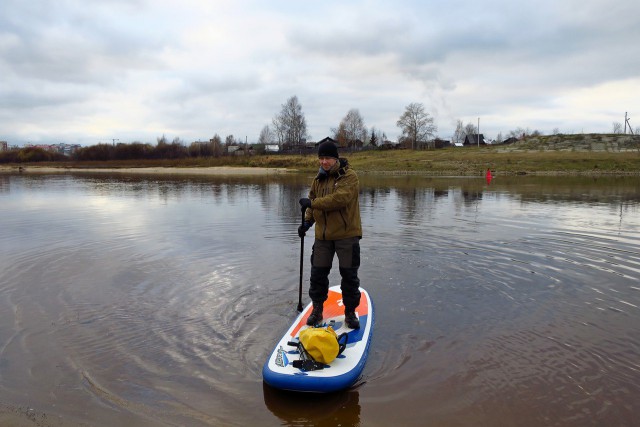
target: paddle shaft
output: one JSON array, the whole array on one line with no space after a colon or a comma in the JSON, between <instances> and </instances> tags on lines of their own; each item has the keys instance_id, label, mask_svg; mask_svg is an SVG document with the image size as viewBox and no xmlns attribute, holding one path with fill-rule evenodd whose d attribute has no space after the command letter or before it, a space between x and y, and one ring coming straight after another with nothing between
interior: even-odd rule
<instances>
[{"instance_id":1,"label":"paddle shaft","mask_svg":"<svg viewBox=\"0 0 640 427\"><path fill-rule=\"evenodd\" d=\"M300 260L300 266L299 289L299 299L297 308L298 312L302 312L303 308L302 301L302 291L303 275L304 253L304 235L301 236ZM305 217L305 213L306 207L302 207L301 212L302 212L301 221L301 225L304 226Z\"/></svg>"}]
</instances>

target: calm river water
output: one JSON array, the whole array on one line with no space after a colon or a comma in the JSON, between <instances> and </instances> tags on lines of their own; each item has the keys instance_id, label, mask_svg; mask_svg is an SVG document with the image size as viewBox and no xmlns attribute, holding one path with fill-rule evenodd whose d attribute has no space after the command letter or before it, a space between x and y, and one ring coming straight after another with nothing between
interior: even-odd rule
<instances>
[{"instance_id":1,"label":"calm river water","mask_svg":"<svg viewBox=\"0 0 640 427\"><path fill-rule=\"evenodd\" d=\"M312 175L301 174L266 177L192 177L101 175L0 175L0 413L43 426L277 426L281 425L370 426L633 426L640 420L640 178L496 178L489 185L483 178L361 177L361 204L363 227L361 281L377 307L374 340L364 374L352 389L330 395L312 396L278 392L262 384L261 368L278 339L296 316L300 245L296 230L301 218L297 200L306 193ZM304 293L307 304L309 260L305 259ZM310 256L312 239L307 238L304 257ZM332 284L339 283L338 272L331 272Z\"/></svg>"}]
</instances>

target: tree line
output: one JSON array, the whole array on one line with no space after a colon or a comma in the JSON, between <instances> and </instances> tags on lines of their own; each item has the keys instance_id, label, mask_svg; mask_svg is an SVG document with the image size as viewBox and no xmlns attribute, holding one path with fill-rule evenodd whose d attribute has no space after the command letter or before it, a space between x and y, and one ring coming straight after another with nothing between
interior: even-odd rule
<instances>
[{"instance_id":1,"label":"tree line","mask_svg":"<svg viewBox=\"0 0 640 427\"><path fill-rule=\"evenodd\" d=\"M293 152L306 146L309 139L305 115L297 96L293 95L281 106L281 110L273 118L271 122L263 127L258 138L257 144L248 144L238 140L232 135L228 135L224 140L217 134L205 142L198 141L187 144L178 137L169 142L165 136L157 138L156 145L139 142L111 144L102 143L79 148L71 156L73 160L84 161L96 161L146 159L179 159L191 157L218 157L229 154L229 147L233 146L239 149L239 153L265 154L267 146L277 145L282 152ZM423 103L413 102L407 105L395 125L402 131L396 146L412 149L439 148L446 145L446 141L436 138L437 128L433 117L425 109ZM383 147L389 142L386 133L374 126L368 128L359 110L354 108L348 111L336 128L331 128L330 136L342 147L350 149L373 148ZM0 153L0 163L13 163L70 160L67 156L36 147L28 147ZM458 120L452 143L463 142L467 135L475 135L479 133L475 124L471 123L464 124L462 120ZM494 141L498 144L511 137L517 138L542 135L539 131L520 128L516 128L504 137L500 132ZM614 122L614 133L620 132L621 125ZM560 134L559 129L554 129L553 134Z\"/></svg>"},{"instance_id":2,"label":"tree line","mask_svg":"<svg viewBox=\"0 0 640 427\"><path fill-rule=\"evenodd\" d=\"M307 134L306 121L302 108L297 96L292 96L282 107L281 111L273 119L271 125L264 125L257 143L264 145L276 144L285 148L305 145L310 136ZM384 145L388 140L385 132L378 129L374 126L368 129L362 116L358 109L353 108L342 118L337 127L331 129L331 136L341 147L352 148L360 148L364 146L378 147ZM425 109L422 103L411 103L406 107L404 112L396 123L401 130L401 135L398 142L402 146L417 148L419 144L432 140L437 130L434 120Z\"/></svg>"},{"instance_id":3,"label":"tree line","mask_svg":"<svg viewBox=\"0 0 640 427\"><path fill-rule=\"evenodd\" d=\"M75 161L97 161L147 159L179 159L191 157L218 157L229 154L229 147L234 146L238 148L240 153L265 153L268 146L277 144L284 153L305 146L310 138L307 132L306 119L298 98L294 95L283 104L279 113L274 116L271 123L263 128L256 144L249 144L239 141L232 135L228 135L224 140L217 134L207 142L198 141L187 144L178 137L169 142L165 136L157 138L156 145L140 142L110 144L104 143L79 148L70 156ZM367 146L374 148L382 147L387 141L386 133L373 127L368 129L358 109L350 109L336 128L331 128L331 136L341 147L357 149ZM432 118L421 103L410 103L396 124L403 131L399 141L401 147L420 148L422 144L432 139L437 129ZM0 163L14 163L70 160L67 156L38 147L26 147L21 149L0 153Z\"/></svg>"}]
</instances>

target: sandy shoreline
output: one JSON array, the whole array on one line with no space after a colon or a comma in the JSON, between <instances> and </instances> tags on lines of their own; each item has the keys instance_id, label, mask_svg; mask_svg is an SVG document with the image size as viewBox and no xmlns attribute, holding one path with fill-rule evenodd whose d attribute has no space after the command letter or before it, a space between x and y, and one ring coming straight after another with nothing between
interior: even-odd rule
<instances>
[{"instance_id":1,"label":"sandy shoreline","mask_svg":"<svg viewBox=\"0 0 640 427\"><path fill-rule=\"evenodd\" d=\"M283 168L245 167L230 167L226 166L218 167L152 167L130 168L79 168L57 167L23 166L24 167L10 166L0 166L0 173L41 173L45 174L58 173L115 173L138 174L161 174L184 175L267 175L280 174L290 172L290 170Z\"/></svg>"},{"instance_id":2,"label":"sandy shoreline","mask_svg":"<svg viewBox=\"0 0 640 427\"><path fill-rule=\"evenodd\" d=\"M90 173L115 174L162 175L176 175L185 176L189 175L204 176L271 176L281 174L302 172L297 169L257 167L238 167L228 166L206 167L106 167L98 168L35 166L0 165L0 174L86 174ZM539 176L635 176L640 175L640 170L611 172L607 171L533 171L522 172L494 172L494 176L514 176L518 175ZM358 170L358 174L389 175L412 175L436 177L484 177L484 170L479 174L471 174L463 170L456 170L432 172L423 170L378 170L374 171Z\"/></svg>"}]
</instances>

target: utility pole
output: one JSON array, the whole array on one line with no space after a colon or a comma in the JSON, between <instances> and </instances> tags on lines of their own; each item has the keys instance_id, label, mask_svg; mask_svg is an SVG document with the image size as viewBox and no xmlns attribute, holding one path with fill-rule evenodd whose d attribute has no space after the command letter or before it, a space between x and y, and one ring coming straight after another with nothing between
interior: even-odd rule
<instances>
[{"instance_id":1,"label":"utility pole","mask_svg":"<svg viewBox=\"0 0 640 427\"><path fill-rule=\"evenodd\" d=\"M119 143L119 139L112 138L112 145L115 146L115 142L118 141Z\"/></svg>"},{"instance_id":2,"label":"utility pole","mask_svg":"<svg viewBox=\"0 0 640 427\"><path fill-rule=\"evenodd\" d=\"M624 133L626 136L627 132L627 122L629 119L627 117L627 113L625 110L624 115Z\"/></svg>"}]
</instances>

